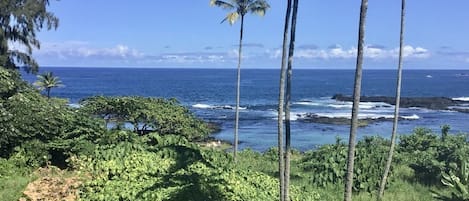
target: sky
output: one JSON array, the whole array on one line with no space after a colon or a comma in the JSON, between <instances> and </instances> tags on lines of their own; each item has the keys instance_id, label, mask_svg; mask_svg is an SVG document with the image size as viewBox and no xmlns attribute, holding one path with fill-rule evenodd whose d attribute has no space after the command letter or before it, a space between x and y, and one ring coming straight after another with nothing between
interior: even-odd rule
<instances>
[{"instance_id":1,"label":"sky","mask_svg":"<svg viewBox=\"0 0 469 201\"><path fill-rule=\"evenodd\" d=\"M41 42L41 48L33 53L40 66L109 67L210 68L237 68L237 45L239 41L239 22L231 26L227 23L220 23L229 11L216 7L211 7L208 0L151 1L109 0L105 1L83 0L51 1L49 8L60 20L58 29L38 32L38 37ZM469 69L469 23L468 0L408 0L405 27L404 69ZM326 69L355 69L360 0L300 0L299 5L293 68ZM366 43L364 69L396 69L398 60L401 0L369 0L365 38ZM245 18L243 59L242 68L279 68L283 35L286 1L280 0L269 0L271 7L263 17L249 14Z\"/></svg>"}]
</instances>

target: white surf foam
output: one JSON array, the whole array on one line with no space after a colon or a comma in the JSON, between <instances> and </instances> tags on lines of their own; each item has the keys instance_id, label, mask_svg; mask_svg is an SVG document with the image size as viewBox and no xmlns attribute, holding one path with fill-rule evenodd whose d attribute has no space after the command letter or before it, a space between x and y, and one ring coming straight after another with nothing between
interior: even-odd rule
<instances>
[{"instance_id":1,"label":"white surf foam","mask_svg":"<svg viewBox=\"0 0 469 201\"><path fill-rule=\"evenodd\" d=\"M206 104L196 104L192 105L193 108L206 109L211 109L215 106L213 106Z\"/></svg>"},{"instance_id":2,"label":"white surf foam","mask_svg":"<svg viewBox=\"0 0 469 201\"><path fill-rule=\"evenodd\" d=\"M291 121L295 121L299 119L300 118L305 118L303 117L307 114L304 112L290 112L290 119ZM272 114L274 117L271 119L277 120L278 114L277 112L273 112L269 114ZM285 115L283 115L283 119L285 120Z\"/></svg>"},{"instance_id":3,"label":"white surf foam","mask_svg":"<svg viewBox=\"0 0 469 201\"><path fill-rule=\"evenodd\" d=\"M458 97L456 98L452 98L452 100L459 101L469 101L469 97Z\"/></svg>"},{"instance_id":4,"label":"white surf foam","mask_svg":"<svg viewBox=\"0 0 469 201\"><path fill-rule=\"evenodd\" d=\"M358 114L358 118L361 119L375 119L386 118L386 119L395 117L394 116L394 115L381 114L371 113L360 113L362 114ZM351 113L314 113L321 117L336 118L344 118L351 119Z\"/></svg>"},{"instance_id":5,"label":"white surf foam","mask_svg":"<svg viewBox=\"0 0 469 201\"><path fill-rule=\"evenodd\" d=\"M359 104L359 108L362 109L368 109L381 108L385 107L386 108L392 107L392 105L382 102L360 102ZM353 107L353 103L351 102L337 102L335 103L326 105L329 107L330 107L337 109L350 109Z\"/></svg>"},{"instance_id":6,"label":"white surf foam","mask_svg":"<svg viewBox=\"0 0 469 201\"><path fill-rule=\"evenodd\" d=\"M416 120L421 118L417 115L415 114L408 116L401 116L402 119L409 120Z\"/></svg>"},{"instance_id":7,"label":"white surf foam","mask_svg":"<svg viewBox=\"0 0 469 201\"><path fill-rule=\"evenodd\" d=\"M298 105L314 106L320 106L321 104L316 102L308 101L300 101L292 103Z\"/></svg>"},{"instance_id":8,"label":"white surf foam","mask_svg":"<svg viewBox=\"0 0 469 201\"><path fill-rule=\"evenodd\" d=\"M205 104L197 103L199 104L195 104L191 106L194 108L203 109L220 109L233 110L237 107L234 106L226 105L221 106ZM246 107L239 107L240 110L245 110L248 108Z\"/></svg>"}]
</instances>

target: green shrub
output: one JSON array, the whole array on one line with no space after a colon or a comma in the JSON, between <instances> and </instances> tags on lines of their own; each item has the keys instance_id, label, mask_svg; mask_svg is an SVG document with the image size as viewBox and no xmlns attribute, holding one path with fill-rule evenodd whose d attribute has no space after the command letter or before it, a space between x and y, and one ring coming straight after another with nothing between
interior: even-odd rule
<instances>
[{"instance_id":1,"label":"green shrub","mask_svg":"<svg viewBox=\"0 0 469 201\"><path fill-rule=\"evenodd\" d=\"M447 201L469 201L469 164L463 161L459 167L457 171L451 171L447 173L442 173L442 178L441 180L442 184L448 188L450 192L449 194L443 191L435 192L434 197L440 200Z\"/></svg>"},{"instance_id":2,"label":"green shrub","mask_svg":"<svg viewBox=\"0 0 469 201\"><path fill-rule=\"evenodd\" d=\"M311 183L317 186L324 187L332 185L342 184L343 182L346 170L347 150L348 146L338 139L336 143L331 145L322 145L319 149L305 153L305 155L300 164L304 172L310 172L309 175ZM358 142L356 146L354 174L354 183L353 190L359 192L364 191L371 192L377 189L383 172L389 144L389 141L379 137L366 137L366 138Z\"/></svg>"},{"instance_id":3,"label":"green shrub","mask_svg":"<svg viewBox=\"0 0 469 201\"><path fill-rule=\"evenodd\" d=\"M109 127L108 123L113 122L117 126L127 123L131 124L135 133L142 134L146 134L150 132L156 132L162 135L167 135L171 134L184 136L189 139L195 139L204 137L210 133L210 130L206 123L197 118L185 107L181 106L176 99L149 98L141 97L110 97L96 96L85 99L80 102L83 104L82 110L88 113L103 118L107 123L105 124Z\"/></svg>"},{"instance_id":4,"label":"green shrub","mask_svg":"<svg viewBox=\"0 0 469 201\"><path fill-rule=\"evenodd\" d=\"M448 128L443 129L442 138L430 131L432 130L421 128L416 128L413 134L405 136L401 136L398 148L397 149L398 153L398 158L414 170L415 174L416 180L425 184L438 184L441 177L441 172L444 172L454 170L455 164L459 164L464 160L469 157L469 148L466 135L447 135Z\"/></svg>"},{"instance_id":5,"label":"green shrub","mask_svg":"<svg viewBox=\"0 0 469 201\"><path fill-rule=\"evenodd\" d=\"M224 152L213 150L204 150L180 136L169 135L165 136L150 134L134 142L121 142L115 145L98 146L94 154L90 156L84 156L72 157L71 162L76 169L91 176L90 181L85 183L82 189L81 200L183 200L194 201L217 200L223 201L242 200L274 200L278 198L278 180L261 172L249 170L235 170L233 165L231 156ZM302 191L296 187L292 187L292 200L319 200L319 195L313 191Z\"/></svg>"}]
</instances>

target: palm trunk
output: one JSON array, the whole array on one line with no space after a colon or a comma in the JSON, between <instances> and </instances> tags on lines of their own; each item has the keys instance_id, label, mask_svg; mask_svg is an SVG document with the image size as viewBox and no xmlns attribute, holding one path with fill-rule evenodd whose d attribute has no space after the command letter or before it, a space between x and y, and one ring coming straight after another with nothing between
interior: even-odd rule
<instances>
[{"instance_id":1,"label":"palm trunk","mask_svg":"<svg viewBox=\"0 0 469 201\"><path fill-rule=\"evenodd\" d=\"M278 150L279 170L280 192L280 199L278 200L284 201L284 196L285 188L284 181L285 171L284 166L283 131L283 119L284 109L285 87L286 68L287 46L287 41L289 25L291 12L291 0L287 0L287 8L286 12L284 29L283 42L283 47L281 64L280 81L279 94L278 117Z\"/></svg>"},{"instance_id":2,"label":"palm trunk","mask_svg":"<svg viewBox=\"0 0 469 201\"><path fill-rule=\"evenodd\" d=\"M47 96L48 99L50 99L50 94L51 88L46 88Z\"/></svg>"},{"instance_id":3,"label":"palm trunk","mask_svg":"<svg viewBox=\"0 0 469 201\"><path fill-rule=\"evenodd\" d=\"M239 41L238 62L237 71L237 83L236 98L235 119L234 143L234 148L233 153L234 161L236 164L237 159L238 139L239 118L240 97L240 83L241 71L242 51L243 30L244 20L244 15L241 15L240 38Z\"/></svg>"},{"instance_id":4,"label":"palm trunk","mask_svg":"<svg viewBox=\"0 0 469 201\"><path fill-rule=\"evenodd\" d=\"M393 126L392 130L391 143L385 168L380 185L379 192L377 197L377 201L382 200L384 194L384 190L387 182L387 178L390 170L393 157L394 147L395 149L395 143L397 132L398 121L399 115L400 101L401 89L402 71L403 55L404 31L405 9L405 0L402 0L401 11L401 22L400 37L399 54L399 58L397 78L396 94Z\"/></svg>"},{"instance_id":5,"label":"palm trunk","mask_svg":"<svg viewBox=\"0 0 469 201\"><path fill-rule=\"evenodd\" d=\"M354 167L355 149L355 143L356 133L358 125L358 116L360 99L361 91L362 69L363 60L365 28L366 12L367 12L368 0L362 0L361 4L360 15L359 29L358 40L358 47L356 67L354 89L353 95L354 99L353 102L351 123L349 140L346 179L344 195L344 201L352 201L353 174Z\"/></svg>"},{"instance_id":6,"label":"palm trunk","mask_svg":"<svg viewBox=\"0 0 469 201\"><path fill-rule=\"evenodd\" d=\"M289 201L289 191L290 173L290 169L291 139L290 116L291 92L292 67L293 58L294 52L295 36L296 28L296 24L298 5L298 0L294 0L293 5L291 27L290 42L288 60L287 79L286 88L286 92L285 115L285 127L286 131L285 148L285 175L284 180L285 178L284 186L285 184L285 190L284 197L285 201Z\"/></svg>"}]
</instances>

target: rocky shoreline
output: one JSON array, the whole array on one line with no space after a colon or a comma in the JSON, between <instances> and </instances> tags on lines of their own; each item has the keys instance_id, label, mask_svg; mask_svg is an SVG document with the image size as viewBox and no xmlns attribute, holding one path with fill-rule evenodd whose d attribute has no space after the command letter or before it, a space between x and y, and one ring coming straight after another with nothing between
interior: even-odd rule
<instances>
[{"instance_id":1,"label":"rocky shoreline","mask_svg":"<svg viewBox=\"0 0 469 201\"><path fill-rule=\"evenodd\" d=\"M299 121L318 123L322 124L343 125L350 125L351 121L351 119L350 118L342 117L332 117L320 116L314 113L308 113L301 115L297 115ZM394 119L392 118L380 117L376 118L359 118L358 122L358 126L361 127L365 127L369 125L369 124L381 122L386 121L390 121ZM405 118L401 117L398 119L403 120L415 120L417 119L409 118Z\"/></svg>"},{"instance_id":2,"label":"rocky shoreline","mask_svg":"<svg viewBox=\"0 0 469 201\"><path fill-rule=\"evenodd\" d=\"M445 97L401 97L400 108L410 108L414 107L423 108L434 110L447 110L461 112L465 113L469 113L469 101L457 100ZM344 116L333 117L325 116L314 113L307 113L305 114L298 114L297 117L299 121L309 122L316 123L338 125L350 125L351 121L350 117L342 117ZM391 105L395 105L395 97L379 96L361 96L361 102L365 102L384 103ZM362 117L358 119L359 127L365 127L371 124L386 121L391 121L393 118L389 115L385 117ZM340 94L336 94L331 98L337 101L351 102L353 101L353 97ZM403 120L415 120L419 118L417 115L416 117L410 116L402 116L398 119Z\"/></svg>"},{"instance_id":3,"label":"rocky shoreline","mask_svg":"<svg viewBox=\"0 0 469 201\"><path fill-rule=\"evenodd\" d=\"M469 109L461 106L465 105L469 105L469 101L454 100L450 98L446 97L402 97L400 103L400 107L404 108L417 107L435 110L448 110L460 112L469 113ZM395 97L381 96L361 96L360 101L363 102L381 102L393 105L395 105ZM336 94L331 98L339 101L343 101L352 102L354 97L350 96L346 96L342 94Z\"/></svg>"}]
</instances>

